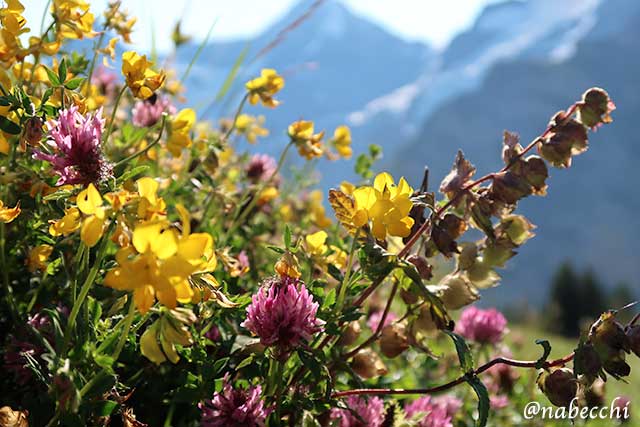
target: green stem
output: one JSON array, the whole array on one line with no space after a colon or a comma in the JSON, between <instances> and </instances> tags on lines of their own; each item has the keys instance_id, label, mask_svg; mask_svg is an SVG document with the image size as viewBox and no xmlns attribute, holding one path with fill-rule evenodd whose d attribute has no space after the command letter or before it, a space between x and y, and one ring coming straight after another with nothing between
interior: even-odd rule
<instances>
[{"instance_id":1,"label":"green stem","mask_svg":"<svg viewBox=\"0 0 640 427\"><path fill-rule=\"evenodd\" d=\"M90 270L82 286L78 297L73 305L67 324L64 335L63 347L61 353L62 357L66 356L66 352L68 348L72 335L75 329L76 320L84 301L90 290L100 269L106 251L108 239L106 236L103 236L102 241L97 253L94 265Z\"/></svg>"},{"instance_id":2,"label":"green stem","mask_svg":"<svg viewBox=\"0 0 640 427\"><path fill-rule=\"evenodd\" d=\"M165 128L167 115L167 114L163 112L161 125L159 133L156 139L150 144L144 148L133 154L121 160L115 164L114 168L126 163L145 153L160 142Z\"/></svg>"},{"instance_id":3,"label":"green stem","mask_svg":"<svg viewBox=\"0 0 640 427\"><path fill-rule=\"evenodd\" d=\"M115 350L112 357L115 363L117 360L126 342L135 316L136 310L134 301L131 299L127 316L126 316L124 324L120 338L118 342Z\"/></svg>"},{"instance_id":4,"label":"green stem","mask_svg":"<svg viewBox=\"0 0 640 427\"><path fill-rule=\"evenodd\" d=\"M109 122L106 133L103 138L103 144L107 142L111 134L117 111L120 102L123 95L127 88L126 83L119 92L117 96Z\"/></svg>"},{"instance_id":5,"label":"green stem","mask_svg":"<svg viewBox=\"0 0 640 427\"><path fill-rule=\"evenodd\" d=\"M237 123L237 121L240 115L241 114L245 104L248 99L248 92L242 99L235 113L233 121L230 127L225 134L222 139L223 142L226 142L235 128Z\"/></svg>"},{"instance_id":6,"label":"green stem","mask_svg":"<svg viewBox=\"0 0 640 427\"><path fill-rule=\"evenodd\" d=\"M342 309L345 300L351 274L353 267L354 257L356 249L357 241L360 232L359 228L355 233L353 237L346 269L345 275L342 282L340 286L339 293L336 305L336 313L340 313Z\"/></svg>"},{"instance_id":7,"label":"green stem","mask_svg":"<svg viewBox=\"0 0 640 427\"><path fill-rule=\"evenodd\" d=\"M222 247L226 244L229 238L236 230L255 206L258 200L260 195L267 186L271 184L274 179L278 174L284 164L288 151L293 144L293 142L289 142L281 154L276 168L269 178L260 185L251 199L247 206L243 208L243 201L248 199L250 196L249 191L242 197L235 214L232 223L222 242L223 242Z\"/></svg>"}]
</instances>

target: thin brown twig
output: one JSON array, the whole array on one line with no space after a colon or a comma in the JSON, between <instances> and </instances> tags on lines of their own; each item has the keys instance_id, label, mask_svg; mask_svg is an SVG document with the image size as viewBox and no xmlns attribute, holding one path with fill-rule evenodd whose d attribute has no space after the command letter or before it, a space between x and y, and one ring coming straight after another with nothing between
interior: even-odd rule
<instances>
[{"instance_id":1,"label":"thin brown twig","mask_svg":"<svg viewBox=\"0 0 640 427\"><path fill-rule=\"evenodd\" d=\"M351 351L345 354L344 357L345 360L351 358L361 350L365 348L378 339L384 329L386 320L390 311L391 306L397 292L399 285L400 281L396 280L390 294L382 316L379 323L376 328L375 332L367 339Z\"/></svg>"},{"instance_id":2,"label":"thin brown twig","mask_svg":"<svg viewBox=\"0 0 640 427\"><path fill-rule=\"evenodd\" d=\"M444 384L428 388L416 389L392 389L388 388L366 389L355 389L332 393L332 398L339 398L354 395L398 395L421 394L433 394L445 391L463 383L473 376L479 375L496 365L501 364L522 368L538 368L538 361L522 361L502 357L498 357L490 361L476 369ZM545 369L565 365L574 358L574 353L570 353L562 358L545 362L541 367Z\"/></svg>"}]
</instances>

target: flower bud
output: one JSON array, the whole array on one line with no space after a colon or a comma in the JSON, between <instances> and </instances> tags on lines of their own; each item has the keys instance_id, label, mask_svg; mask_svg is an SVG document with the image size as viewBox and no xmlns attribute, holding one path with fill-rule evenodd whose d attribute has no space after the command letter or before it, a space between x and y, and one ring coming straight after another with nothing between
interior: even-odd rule
<instances>
[{"instance_id":1,"label":"flower bud","mask_svg":"<svg viewBox=\"0 0 640 427\"><path fill-rule=\"evenodd\" d=\"M41 118L37 117L32 117L27 120L25 124L24 133L23 137L26 144L33 146L38 146L43 135L43 123Z\"/></svg>"},{"instance_id":2,"label":"flower bud","mask_svg":"<svg viewBox=\"0 0 640 427\"><path fill-rule=\"evenodd\" d=\"M415 320L413 324L417 327L420 332L424 332L429 333L438 330L438 327L436 322L431 311L431 304L425 304L420 308L420 312L418 316Z\"/></svg>"},{"instance_id":3,"label":"flower bud","mask_svg":"<svg viewBox=\"0 0 640 427\"><path fill-rule=\"evenodd\" d=\"M0 408L0 427L28 427L28 411L17 411L8 406L3 406L5 407Z\"/></svg>"},{"instance_id":4,"label":"flower bud","mask_svg":"<svg viewBox=\"0 0 640 427\"><path fill-rule=\"evenodd\" d=\"M402 299L405 304L410 305L416 304L419 300L419 297L409 290L402 289L400 292L400 295Z\"/></svg>"},{"instance_id":5,"label":"flower bud","mask_svg":"<svg viewBox=\"0 0 640 427\"><path fill-rule=\"evenodd\" d=\"M606 393L605 385L606 383L601 379L599 378L594 381L592 385L587 387L582 387L579 393L580 397L579 399L580 403L580 406L591 408L596 407L601 407L605 405L605 391Z\"/></svg>"},{"instance_id":6,"label":"flower bud","mask_svg":"<svg viewBox=\"0 0 640 427\"><path fill-rule=\"evenodd\" d=\"M415 253L407 258L407 261L415 266L422 279L426 280L430 280L432 277L432 267L425 258L420 256Z\"/></svg>"},{"instance_id":7,"label":"flower bud","mask_svg":"<svg viewBox=\"0 0 640 427\"><path fill-rule=\"evenodd\" d=\"M619 357L621 352L629 351L629 341L622 325L616 320L614 312L608 312L601 315L599 319L591 326L588 337L590 342L593 343L595 349L604 361L614 358Z\"/></svg>"},{"instance_id":8,"label":"flower bud","mask_svg":"<svg viewBox=\"0 0 640 427\"><path fill-rule=\"evenodd\" d=\"M553 405L561 407L568 407L577 394L578 384L573 375L572 371L566 368L561 368L549 373L544 371L540 374L537 380L538 387L547 397Z\"/></svg>"},{"instance_id":9,"label":"flower bud","mask_svg":"<svg viewBox=\"0 0 640 427\"><path fill-rule=\"evenodd\" d=\"M409 348L405 324L393 324L383 327L380 340L380 347L382 354L389 358L395 358Z\"/></svg>"},{"instance_id":10,"label":"flower bud","mask_svg":"<svg viewBox=\"0 0 640 427\"><path fill-rule=\"evenodd\" d=\"M365 379L369 379L387 374L388 370L378 354L370 349L362 349L355 355L351 364L352 369L361 377Z\"/></svg>"},{"instance_id":11,"label":"flower bud","mask_svg":"<svg viewBox=\"0 0 640 427\"><path fill-rule=\"evenodd\" d=\"M361 332L361 327L360 323L356 321L353 321L348 324L339 341L339 345L349 346L355 343Z\"/></svg>"},{"instance_id":12,"label":"flower bud","mask_svg":"<svg viewBox=\"0 0 640 427\"><path fill-rule=\"evenodd\" d=\"M626 334L628 339L630 348L636 355L636 356L640 357L640 324L632 327L628 330Z\"/></svg>"},{"instance_id":13,"label":"flower bud","mask_svg":"<svg viewBox=\"0 0 640 427\"><path fill-rule=\"evenodd\" d=\"M583 375L592 380L597 377L602 368L602 362L598 354L591 343L586 343L579 346L575 353L574 361L575 371L577 375Z\"/></svg>"},{"instance_id":14,"label":"flower bud","mask_svg":"<svg viewBox=\"0 0 640 427\"><path fill-rule=\"evenodd\" d=\"M456 310L472 303L479 299L479 295L477 290L464 276L453 274L451 274L443 278L441 285L445 287L441 295L441 299L446 308L450 310Z\"/></svg>"}]
</instances>

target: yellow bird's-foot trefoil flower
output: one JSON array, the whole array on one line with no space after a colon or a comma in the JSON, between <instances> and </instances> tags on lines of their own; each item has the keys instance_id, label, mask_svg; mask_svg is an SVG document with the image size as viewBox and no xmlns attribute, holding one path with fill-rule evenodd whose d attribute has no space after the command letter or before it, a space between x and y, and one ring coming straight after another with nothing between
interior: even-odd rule
<instances>
[{"instance_id":1,"label":"yellow bird's-foot trefoil flower","mask_svg":"<svg viewBox=\"0 0 640 427\"><path fill-rule=\"evenodd\" d=\"M166 78L165 72L157 72L149 68L154 64L146 59L146 55L140 55L132 51L122 53L122 73L126 79L126 83L135 97L143 100L152 96L154 92L162 86Z\"/></svg>"},{"instance_id":2,"label":"yellow bird's-foot trefoil flower","mask_svg":"<svg viewBox=\"0 0 640 427\"><path fill-rule=\"evenodd\" d=\"M5 207L2 201L0 199L0 222L5 223L10 223L18 217L21 212L20 203L18 202L14 208Z\"/></svg>"},{"instance_id":3,"label":"yellow bird's-foot trefoil flower","mask_svg":"<svg viewBox=\"0 0 640 427\"><path fill-rule=\"evenodd\" d=\"M159 219L138 223L133 231L132 246L120 249L115 257L119 266L108 272L105 278L105 285L120 290L133 291L135 305L141 313L147 312L156 300L168 308L175 308L178 302L187 303L191 301L194 293L189 281L190 275L201 272L214 270L215 266L215 254L213 248L213 238L207 233L190 233L189 218L181 212L182 222L182 235L167 220Z\"/></svg>"},{"instance_id":4,"label":"yellow bird's-foot trefoil flower","mask_svg":"<svg viewBox=\"0 0 640 427\"><path fill-rule=\"evenodd\" d=\"M413 205L411 198L413 190L403 177L395 186L393 178L389 173L381 173L375 178L373 187L360 187L354 190L353 195L355 203L355 210L352 220L354 226L361 227L371 222L371 232L377 240L384 240L388 234L392 236L405 237L409 235L414 222L409 213Z\"/></svg>"},{"instance_id":5,"label":"yellow bird's-foot trefoil flower","mask_svg":"<svg viewBox=\"0 0 640 427\"><path fill-rule=\"evenodd\" d=\"M297 148L300 155L308 160L322 156L324 152L324 147L323 143L324 131L314 134L314 123L311 121L306 121L302 120L292 123L288 128L288 135Z\"/></svg>"},{"instance_id":6,"label":"yellow bird's-foot trefoil flower","mask_svg":"<svg viewBox=\"0 0 640 427\"><path fill-rule=\"evenodd\" d=\"M255 105L260 101L264 106L272 108L276 107L280 103L272 97L284 87L284 79L273 69L263 69L261 72L261 76L253 79L246 83L246 88L248 92L248 100L251 105Z\"/></svg>"}]
</instances>

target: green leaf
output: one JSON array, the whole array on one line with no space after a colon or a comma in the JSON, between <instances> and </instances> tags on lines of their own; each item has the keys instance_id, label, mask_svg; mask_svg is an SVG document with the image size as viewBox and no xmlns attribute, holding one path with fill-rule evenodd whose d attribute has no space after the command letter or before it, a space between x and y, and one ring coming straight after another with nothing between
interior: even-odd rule
<instances>
[{"instance_id":1,"label":"green leaf","mask_svg":"<svg viewBox=\"0 0 640 427\"><path fill-rule=\"evenodd\" d=\"M21 133L21 127L15 123L9 120L5 117L4 116L0 116L0 129L5 132L12 135L17 135Z\"/></svg>"},{"instance_id":2,"label":"green leaf","mask_svg":"<svg viewBox=\"0 0 640 427\"><path fill-rule=\"evenodd\" d=\"M336 288L332 288L327 294L324 299L323 303L322 308L325 309L332 307L335 303L336 299Z\"/></svg>"},{"instance_id":3,"label":"green leaf","mask_svg":"<svg viewBox=\"0 0 640 427\"><path fill-rule=\"evenodd\" d=\"M63 58L59 65L58 70L58 76L59 82L65 82L67 74L67 67L66 60Z\"/></svg>"},{"instance_id":4,"label":"green leaf","mask_svg":"<svg viewBox=\"0 0 640 427\"><path fill-rule=\"evenodd\" d=\"M469 347L463 337L451 331L447 331L443 331L453 340L463 372L468 373L474 371L474 365L473 356Z\"/></svg>"},{"instance_id":5,"label":"green leaf","mask_svg":"<svg viewBox=\"0 0 640 427\"><path fill-rule=\"evenodd\" d=\"M279 247L272 245L268 245L267 248L279 254L284 254L286 251L283 249Z\"/></svg>"},{"instance_id":6,"label":"green leaf","mask_svg":"<svg viewBox=\"0 0 640 427\"><path fill-rule=\"evenodd\" d=\"M213 368L214 376L216 376L221 373L224 368L228 362L230 357L226 357L216 360L217 361L213 364Z\"/></svg>"},{"instance_id":7,"label":"green leaf","mask_svg":"<svg viewBox=\"0 0 640 427\"><path fill-rule=\"evenodd\" d=\"M118 183L122 183L136 176L141 174L146 171L150 167L146 165L140 165L142 166L137 166L121 175L118 179L117 178Z\"/></svg>"},{"instance_id":8,"label":"green leaf","mask_svg":"<svg viewBox=\"0 0 640 427\"><path fill-rule=\"evenodd\" d=\"M236 370L238 371L245 367L249 365L253 362L254 358L253 354L243 360L237 365Z\"/></svg>"},{"instance_id":9,"label":"green leaf","mask_svg":"<svg viewBox=\"0 0 640 427\"><path fill-rule=\"evenodd\" d=\"M55 192L44 197L43 196L43 200L48 201L63 199L64 198L65 199L69 197L73 194L71 191L67 190L60 190Z\"/></svg>"},{"instance_id":10,"label":"green leaf","mask_svg":"<svg viewBox=\"0 0 640 427\"><path fill-rule=\"evenodd\" d=\"M292 236L291 235L291 231L288 225L285 225L284 236L284 240L285 246L287 249L291 249L292 244L291 243Z\"/></svg>"},{"instance_id":11,"label":"green leaf","mask_svg":"<svg viewBox=\"0 0 640 427\"><path fill-rule=\"evenodd\" d=\"M541 369L544 365L548 358L552 350L550 342L547 340L541 340L539 339L534 342L538 345L541 345L543 348L543 354L538 360L536 363L536 369Z\"/></svg>"},{"instance_id":12,"label":"green leaf","mask_svg":"<svg viewBox=\"0 0 640 427\"><path fill-rule=\"evenodd\" d=\"M44 93L41 102L41 104L45 104L49 99L53 93L53 88L48 88Z\"/></svg>"},{"instance_id":13,"label":"green leaf","mask_svg":"<svg viewBox=\"0 0 640 427\"><path fill-rule=\"evenodd\" d=\"M70 90L74 90L78 88L83 82L85 79L82 77L77 77L72 79L65 83L64 87Z\"/></svg>"},{"instance_id":14,"label":"green leaf","mask_svg":"<svg viewBox=\"0 0 640 427\"><path fill-rule=\"evenodd\" d=\"M8 106L12 105L10 100L9 98L5 96L1 96L0 99L0 106Z\"/></svg>"},{"instance_id":15,"label":"green leaf","mask_svg":"<svg viewBox=\"0 0 640 427\"><path fill-rule=\"evenodd\" d=\"M95 409L91 412L96 416L105 417L111 415L116 408L118 407L118 403L114 401L107 400L103 401L100 401L95 404Z\"/></svg>"},{"instance_id":16,"label":"green leaf","mask_svg":"<svg viewBox=\"0 0 640 427\"><path fill-rule=\"evenodd\" d=\"M54 86L60 86L60 80L56 74L50 68L45 66L46 67L44 67L49 79L50 83Z\"/></svg>"},{"instance_id":17,"label":"green leaf","mask_svg":"<svg viewBox=\"0 0 640 427\"><path fill-rule=\"evenodd\" d=\"M473 376L467 380L469 384L474 390L479 399L478 406L478 418L476 421L476 427L485 427L487 424L489 413L490 407L490 403L489 394L486 387L482 382L477 376Z\"/></svg>"}]
</instances>

